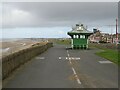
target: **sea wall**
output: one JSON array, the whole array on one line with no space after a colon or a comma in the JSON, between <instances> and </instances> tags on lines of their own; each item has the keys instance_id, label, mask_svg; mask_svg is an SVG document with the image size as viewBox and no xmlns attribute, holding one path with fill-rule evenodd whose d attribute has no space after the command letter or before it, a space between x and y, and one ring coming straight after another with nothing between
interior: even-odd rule
<instances>
[{"instance_id":1,"label":"sea wall","mask_svg":"<svg viewBox=\"0 0 120 90\"><path fill-rule=\"evenodd\" d=\"M51 43L46 43L44 44L40 45L42 44L37 44L33 45L30 47L19 51L11 54L7 56L3 57L2 58L2 79L4 79L10 75L16 68L21 67L19 66L30 60L34 57L42 53L48 49L49 48L53 46L53 44Z\"/></svg>"}]
</instances>

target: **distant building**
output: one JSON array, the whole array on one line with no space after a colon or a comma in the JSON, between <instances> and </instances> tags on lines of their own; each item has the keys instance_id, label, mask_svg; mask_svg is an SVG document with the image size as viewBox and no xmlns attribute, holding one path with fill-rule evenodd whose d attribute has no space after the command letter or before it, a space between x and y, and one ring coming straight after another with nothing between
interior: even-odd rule
<instances>
[{"instance_id":1,"label":"distant building","mask_svg":"<svg viewBox=\"0 0 120 90\"><path fill-rule=\"evenodd\" d=\"M102 33L100 30L94 29L93 30L94 33L89 37L89 41L95 43L103 42L110 43L115 43L116 41L116 34L112 34L114 35L107 33ZM118 34L118 40L120 40L120 34Z\"/></svg>"},{"instance_id":2,"label":"distant building","mask_svg":"<svg viewBox=\"0 0 120 90\"><path fill-rule=\"evenodd\" d=\"M102 35L100 31L101 30L93 29L93 33L92 36L91 34L89 38L90 42L94 42L92 43L96 42L96 43L102 40Z\"/></svg>"}]
</instances>

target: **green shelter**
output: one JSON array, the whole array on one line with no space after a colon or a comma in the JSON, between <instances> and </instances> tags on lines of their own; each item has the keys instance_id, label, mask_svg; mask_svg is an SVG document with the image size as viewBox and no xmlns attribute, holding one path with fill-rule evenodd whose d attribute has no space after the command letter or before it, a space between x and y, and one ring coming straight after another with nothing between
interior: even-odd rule
<instances>
[{"instance_id":1,"label":"green shelter","mask_svg":"<svg viewBox=\"0 0 120 90\"><path fill-rule=\"evenodd\" d=\"M84 24L76 24L76 27L72 29L73 30L67 33L70 37L71 35L71 47L74 49L80 49L78 48L83 49L87 49L88 47L88 38L92 33L93 35L93 33L87 30L83 25Z\"/></svg>"}]
</instances>

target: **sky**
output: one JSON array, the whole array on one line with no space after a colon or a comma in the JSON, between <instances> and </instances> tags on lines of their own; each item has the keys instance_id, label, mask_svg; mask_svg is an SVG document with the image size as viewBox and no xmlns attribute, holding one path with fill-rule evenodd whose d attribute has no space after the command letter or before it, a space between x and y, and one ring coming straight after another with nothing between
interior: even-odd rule
<instances>
[{"instance_id":1,"label":"sky","mask_svg":"<svg viewBox=\"0 0 120 90\"><path fill-rule=\"evenodd\" d=\"M2 34L2 38L65 38L69 37L67 34L68 31L71 31L71 28L77 23L83 23L86 27L87 25L88 30L92 32L93 28L97 28L103 32L110 33L115 33L115 20L118 16L118 3L116 2L3 2L1 6L0 4L0 11L2 11L2 14L0 14L0 27L2 27L0 34Z\"/></svg>"}]
</instances>

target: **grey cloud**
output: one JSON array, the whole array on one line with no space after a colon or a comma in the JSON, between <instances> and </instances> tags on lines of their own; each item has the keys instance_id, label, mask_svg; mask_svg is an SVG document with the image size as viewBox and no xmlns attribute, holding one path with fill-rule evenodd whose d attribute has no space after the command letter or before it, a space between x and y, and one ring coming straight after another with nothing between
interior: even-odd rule
<instances>
[{"instance_id":1,"label":"grey cloud","mask_svg":"<svg viewBox=\"0 0 120 90\"><path fill-rule=\"evenodd\" d=\"M6 27L38 27L59 26L69 26L71 25L79 22L87 24L99 24L103 25L108 24L113 24L115 19L118 15L118 3L116 2L84 2L51 2L47 3L49 2L42 3L44 2L22 2L16 3L12 2L10 3L5 3L5 5L3 5L3 10L8 5L12 6L13 8L17 8L21 10L23 10L29 12L32 16L33 17L30 21L29 23L20 23L18 24L16 23L12 25L9 22L8 24L4 23L3 26ZM23 22L25 22L24 20Z\"/></svg>"}]
</instances>

